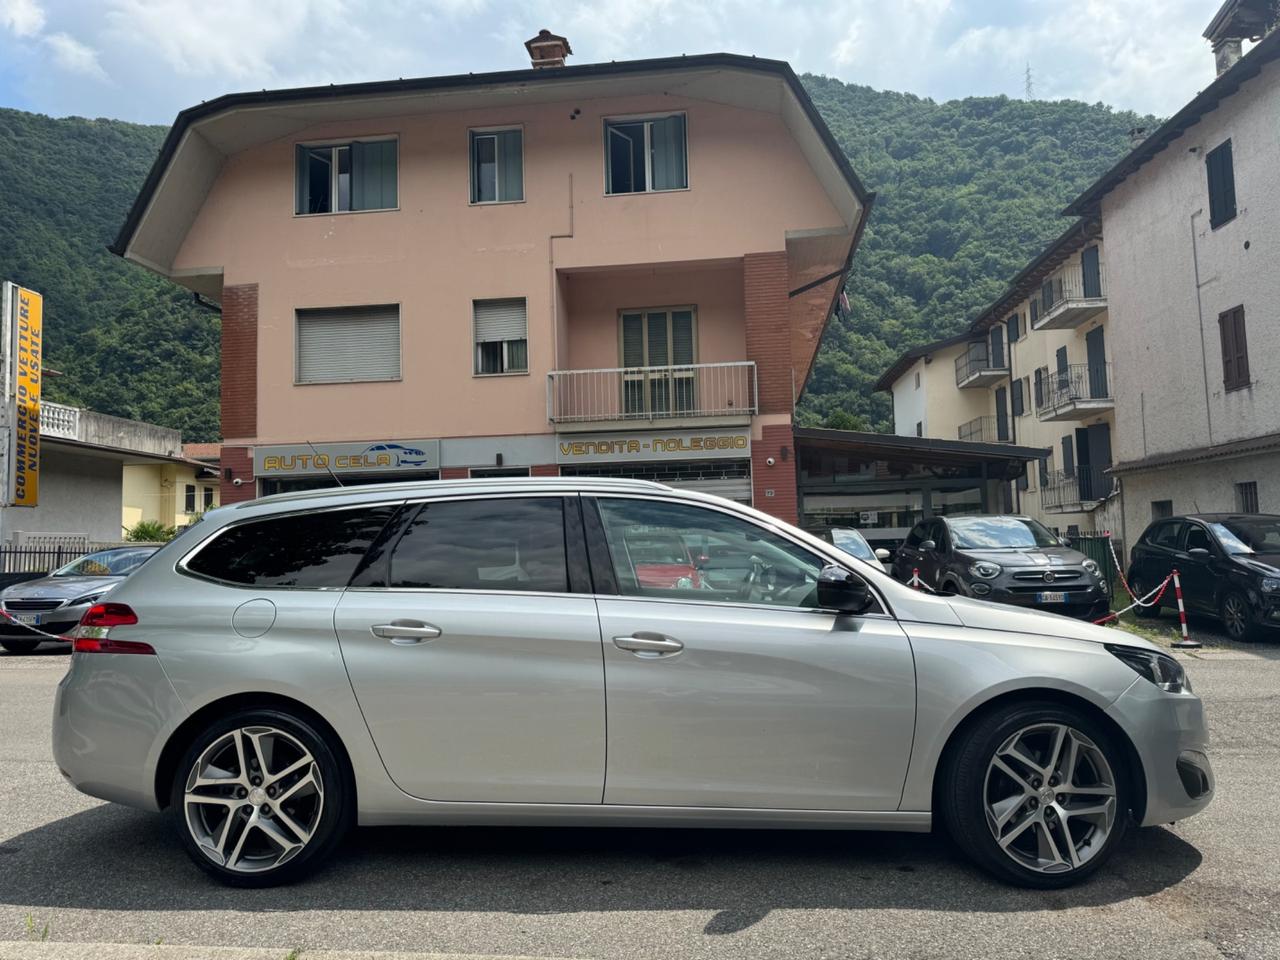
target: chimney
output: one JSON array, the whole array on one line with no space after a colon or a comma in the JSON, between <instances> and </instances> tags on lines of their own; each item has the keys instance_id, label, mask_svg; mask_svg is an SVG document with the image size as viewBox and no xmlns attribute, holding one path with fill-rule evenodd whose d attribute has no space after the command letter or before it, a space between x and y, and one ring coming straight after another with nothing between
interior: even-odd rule
<instances>
[{"instance_id":1,"label":"chimney","mask_svg":"<svg viewBox=\"0 0 1280 960\"><path fill-rule=\"evenodd\" d=\"M543 27L535 37L525 42L525 46L529 54L533 68L551 68L564 66L566 57L573 53L566 38L552 34L549 30Z\"/></svg>"},{"instance_id":2,"label":"chimney","mask_svg":"<svg viewBox=\"0 0 1280 960\"><path fill-rule=\"evenodd\" d=\"M1135 147L1143 142L1146 138L1147 132L1146 127L1133 127L1128 131L1128 135L1131 147Z\"/></svg>"},{"instance_id":3,"label":"chimney","mask_svg":"<svg viewBox=\"0 0 1280 960\"><path fill-rule=\"evenodd\" d=\"M1222 38L1214 41L1212 47L1217 75L1221 75L1235 65L1242 55L1242 40L1238 38Z\"/></svg>"}]
</instances>

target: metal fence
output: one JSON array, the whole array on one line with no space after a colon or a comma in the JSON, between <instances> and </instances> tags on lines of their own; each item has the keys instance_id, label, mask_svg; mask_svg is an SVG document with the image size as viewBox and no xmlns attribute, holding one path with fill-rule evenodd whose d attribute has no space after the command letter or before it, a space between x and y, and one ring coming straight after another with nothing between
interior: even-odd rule
<instances>
[{"instance_id":1,"label":"metal fence","mask_svg":"<svg viewBox=\"0 0 1280 960\"><path fill-rule=\"evenodd\" d=\"M1039 295L1040 317L1042 321L1054 310L1065 302L1081 300L1098 300L1106 297L1105 269L1100 263L1095 270L1089 271L1084 270L1079 262L1075 262L1042 283Z\"/></svg>"},{"instance_id":2,"label":"metal fence","mask_svg":"<svg viewBox=\"0 0 1280 960\"><path fill-rule=\"evenodd\" d=\"M965 384L970 378L978 374L997 371L1007 371L1007 365L1002 347L993 353L987 341L980 341L971 345L955 359L955 379L958 386Z\"/></svg>"},{"instance_id":3,"label":"metal fence","mask_svg":"<svg viewBox=\"0 0 1280 960\"><path fill-rule=\"evenodd\" d=\"M757 413L756 367L753 361L722 363L553 371L548 374L547 415L552 423L645 420L714 416L749 415Z\"/></svg>"},{"instance_id":4,"label":"metal fence","mask_svg":"<svg viewBox=\"0 0 1280 960\"><path fill-rule=\"evenodd\" d=\"M86 554L101 550L119 547L140 547L150 545L145 543L116 541L110 542L86 541L80 544L73 543L41 544L26 543L19 546L0 546L0 576L8 574L26 574L41 575L46 574Z\"/></svg>"},{"instance_id":5,"label":"metal fence","mask_svg":"<svg viewBox=\"0 0 1280 960\"><path fill-rule=\"evenodd\" d=\"M1071 364L1063 368L1042 367L1037 371L1034 390L1037 412L1051 412L1080 401L1096 401L1113 399L1110 385L1112 380L1110 361L1101 363Z\"/></svg>"},{"instance_id":6,"label":"metal fence","mask_svg":"<svg viewBox=\"0 0 1280 960\"><path fill-rule=\"evenodd\" d=\"M1007 419L997 418L994 414L975 418L961 425L957 429L958 439L964 441L996 443L1009 442L1011 438Z\"/></svg>"},{"instance_id":7,"label":"metal fence","mask_svg":"<svg viewBox=\"0 0 1280 960\"><path fill-rule=\"evenodd\" d=\"M1120 539L1112 537L1110 547L1106 533L1091 531L1068 534L1072 547L1084 554L1098 564L1111 588L1112 596L1122 588L1111 553L1111 546L1114 546L1116 555L1122 565L1126 563L1125 554L1125 545Z\"/></svg>"}]
</instances>

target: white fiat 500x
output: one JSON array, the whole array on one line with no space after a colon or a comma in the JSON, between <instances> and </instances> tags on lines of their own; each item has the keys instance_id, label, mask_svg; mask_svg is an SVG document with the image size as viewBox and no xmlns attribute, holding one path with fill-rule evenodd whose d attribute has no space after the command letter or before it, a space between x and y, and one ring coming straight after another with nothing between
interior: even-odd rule
<instances>
[{"instance_id":1,"label":"white fiat 500x","mask_svg":"<svg viewBox=\"0 0 1280 960\"><path fill-rule=\"evenodd\" d=\"M222 881L245 886L284 883L318 866L353 824L520 824L827 828L927 831L938 819L978 864L1008 881L1041 888L1066 886L1098 870L1129 828L1179 820L1204 808L1215 790L1203 710L1179 663L1141 638L1060 617L962 598L921 594L785 523L727 500L638 481L563 478L416 483L327 490L271 497L211 511L86 613L56 700L53 745L57 766L75 787L96 797L169 814L194 862Z\"/></svg>"}]
</instances>

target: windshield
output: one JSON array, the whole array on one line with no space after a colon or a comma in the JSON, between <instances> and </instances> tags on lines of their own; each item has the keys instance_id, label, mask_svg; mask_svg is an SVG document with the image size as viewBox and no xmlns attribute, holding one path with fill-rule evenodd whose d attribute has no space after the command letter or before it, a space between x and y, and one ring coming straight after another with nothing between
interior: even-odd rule
<instances>
[{"instance_id":1,"label":"windshield","mask_svg":"<svg viewBox=\"0 0 1280 960\"><path fill-rule=\"evenodd\" d=\"M833 545L842 550L860 559L871 561L876 559L874 553L861 534L855 530L844 528L832 528L831 533Z\"/></svg>"},{"instance_id":2,"label":"windshield","mask_svg":"<svg viewBox=\"0 0 1280 960\"><path fill-rule=\"evenodd\" d=\"M86 555L55 571L51 576L56 577L91 576L125 576L134 571L158 549L154 547L137 547L105 550Z\"/></svg>"},{"instance_id":3,"label":"windshield","mask_svg":"<svg viewBox=\"0 0 1280 960\"><path fill-rule=\"evenodd\" d=\"M1269 554L1280 553L1280 518L1258 517L1256 518L1233 518L1220 522L1214 522L1209 524L1223 548L1229 555L1258 553Z\"/></svg>"},{"instance_id":4,"label":"windshield","mask_svg":"<svg viewBox=\"0 0 1280 960\"><path fill-rule=\"evenodd\" d=\"M992 516L955 517L948 520L957 549L1007 549L1060 546L1059 538L1036 521L1027 518Z\"/></svg>"}]
</instances>

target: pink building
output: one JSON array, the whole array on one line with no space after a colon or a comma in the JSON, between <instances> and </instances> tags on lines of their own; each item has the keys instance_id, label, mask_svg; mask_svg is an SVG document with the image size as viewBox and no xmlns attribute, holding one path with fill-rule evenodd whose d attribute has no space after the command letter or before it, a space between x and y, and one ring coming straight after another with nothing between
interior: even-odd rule
<instances>
[{"instance_id":1,"label":"pink building","mask_svg":"<svg viewBox=\"0 0 1280 960\"><path fill-rule=\"evenodd\" d=\"M792 408L809 374L820 337L844 280L872 201L786 63L724 54L574 66L562 65L568 44L544 31L529 48L537 66L528 70L229 95L181 112L113 250L222 305L222 502L334 482L491 475L599 474L655 478L744 500L789 520L797 519Z\"/></svg>"}]
</instances>

